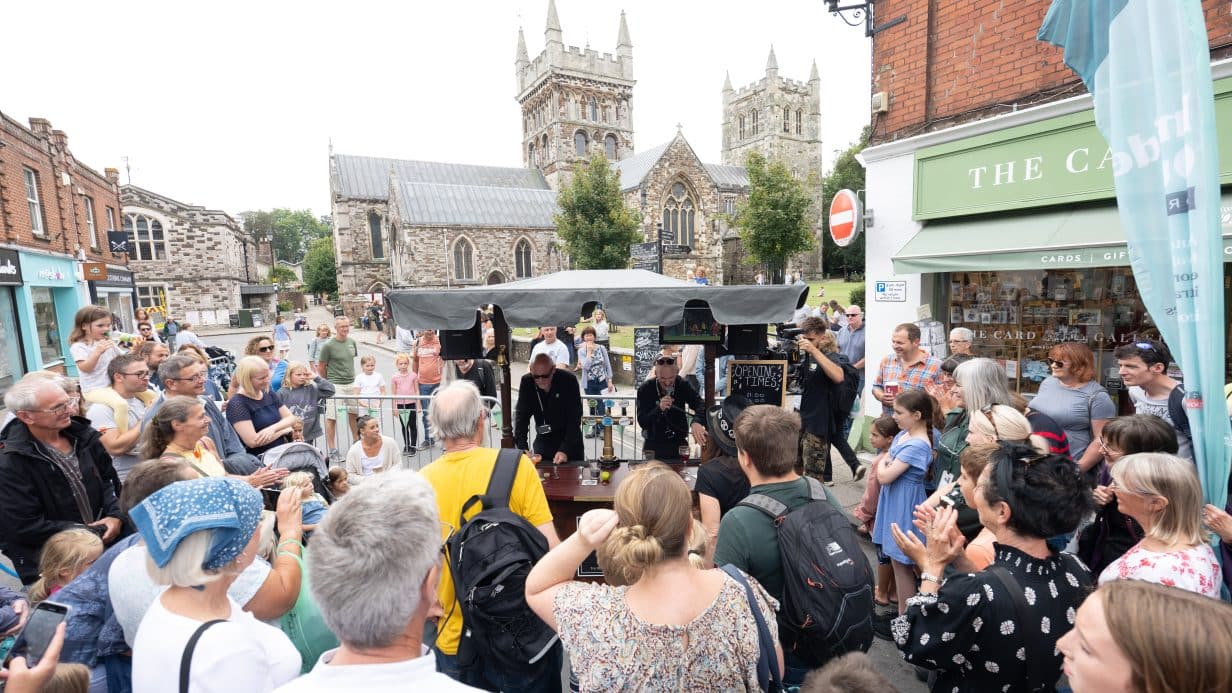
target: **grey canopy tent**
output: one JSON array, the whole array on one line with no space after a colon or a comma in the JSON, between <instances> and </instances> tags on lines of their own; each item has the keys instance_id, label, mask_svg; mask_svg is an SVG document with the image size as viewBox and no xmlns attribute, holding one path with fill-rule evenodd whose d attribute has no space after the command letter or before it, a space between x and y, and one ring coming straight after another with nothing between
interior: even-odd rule
<instances>
[{"instance_id":1,"label":"grey canopy tent","mask_svg":"<svg viewBox=\"0 0 1232 693\"><path fill-rule=\"evenodd\" d=\"M724 324L765 324L791 321L795 309L805 304L808 286L796 285L749 286L708 286L675 279L644 270L574 270L554 273L503 284L468 287L443 291L439 289L398 289L389 293L396 324L411 329L467 329L475 324L476 311L490 304L498 306L509 327L529 327L575 323L587 304L601 303L610 322L625 325L669 325L682 321L686 304L691 300L705 301L715 320Z\"/></svg>"},{"instance_id":2,"label":"grey canopy tent","mask_svg":"<svg viewBox=\"0 0 1232 693\"><path fill-rule=\"evenodd\" d=\"M497 345L510 344L509 328L575 324L586 308L600 303L612 323L623 325L670 325L682 322L687 303L704 301L716 321L726 325L781 323L790 321L794 313L807 299L808 287L803 285L737 286L709 286L679 280L644 270L578 270L558 272L508 283L450 289L395 289L387 295L397 325L408 329L465 330L475 326L479 311L492 304ZM502 346L496 365L502 369L501 409L511 411L511 378L507 354ZM713 397L713 345L707 345L706 400L709 407ZM512 416L503 416L503 446L513 447Z\"/></svg>"}]
</instances>

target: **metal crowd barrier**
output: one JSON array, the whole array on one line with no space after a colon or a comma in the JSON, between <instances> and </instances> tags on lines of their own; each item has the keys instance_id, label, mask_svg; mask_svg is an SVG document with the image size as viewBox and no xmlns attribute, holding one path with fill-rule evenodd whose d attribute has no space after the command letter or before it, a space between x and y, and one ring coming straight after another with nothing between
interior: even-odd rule
<instances>
[{"instance_id":1,"label":"metal crowd barrier","mask_svg":"<svg viewBox=\"0 0 1232 693\"><path fill-rule=\"evenodd\" d=\"M348 419L353 412L356 416L372 415L379 420L382 434L395 440L401 447L405 445L402 428L402 419L405 415L409 425L416 425L418 447L412 452L402 454L403 463L406 468L419 470L444 453L439 440L429 447L423 447L427 432L422 415L424 403L433 397L396 395L366 396L350 394L339 394L324 401L326 407L337 407L338 415L334 441L328 446L321 445L321 440L309 441L325 450L337 449L341 458L331 461L331 466L344 464L346 453L356 440L351 431ZM636 394L583 395L582 428L586 459L598 459L603 450L604 439L602 428L610 418L614 453L621 459L642 459L642 435L636 419ZM489 406L491 414L483 443L484 447L500 447L504 413L497 398L483 397L484 404ZM420 408L409 410L397 410L395 403L409 400L418 403ZM529 441L532 447L536 436L533 420L529 433ZM606 410L605 416L590 413L596 410L600 401ZM326 426L322 413L322 431Z\"/></svg>"}]
</instances>

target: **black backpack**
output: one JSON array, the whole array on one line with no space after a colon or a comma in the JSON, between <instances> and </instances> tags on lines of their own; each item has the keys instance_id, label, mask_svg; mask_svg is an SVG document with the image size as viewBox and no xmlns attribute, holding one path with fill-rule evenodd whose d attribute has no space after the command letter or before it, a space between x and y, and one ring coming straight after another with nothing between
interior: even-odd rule
<instances>
[{"instance_id":1,"label":"black backpack","mask_svg":"<svg viewBox=\"0 0 1232 693\"><path fill-rule=\"evenodd\" d=\"M844 355L836 353L829 357L842 368L844 378L843 382L836 384L835 389L833 413L839 427L839 434L842 429L842 424L849 416L855 401L859 395L859 382L861 374Z\"/></svg>"},{"instance_id":2,"label":"black backpack","mask_svg":"<svg viewBox=\"0 0 1232 693\"><path fill-rule=\"evenodd\" d=\"M873 572L846 517L828 501L823 487L817 480L805 477L809 483L811 502L792 511L776 499L760 494L750 494L739 504L756 508L771 518L776 526L784 583L781 608L779 612L780 640L785 652L790 651L809 666L815 667L849 651L868 651L873 641Z\"/></svg>"},{"instance_id":3,"label":"black backpack","mask_svg":"<svg viewBox=\"0 0 1232 693\"><path fill-rule=\"evenodd\" d=\"M515 449L502 449L499 453L485 494L473 496L463 505L459 520L459 529L447 542L448 558L458 604L461 608L463 627L457 654L457 661L462 681L470 685L487 688L482 672L487 669L531 676L538 673L540 661L558 646L558 637L528 606L525 599L525 580L532 567L548 550L547 540L539 530L509 509L509 501L522 453ZM466 514L477 503L482 503L483 510L467 521Z\"/></svg>"}]
</instances>

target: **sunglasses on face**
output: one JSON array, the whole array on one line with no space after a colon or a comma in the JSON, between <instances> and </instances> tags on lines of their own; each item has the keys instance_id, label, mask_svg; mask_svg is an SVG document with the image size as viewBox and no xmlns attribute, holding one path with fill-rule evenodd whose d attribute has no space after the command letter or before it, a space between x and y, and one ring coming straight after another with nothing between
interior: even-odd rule
<instances>
[{"instance_id":1,"label":"sunglasses on face","mask_svg":"<svg viewBox=\"0 0 1232 693\"><path fill-rule=\"evenodd\" d=\"M1045 360L1049 366L1053 366L1061 368L1065 367L1066 365L1065 361L1049 358Z\"/></svg>"},{"instance_id":2,"label":"sunglasses on face","mask_svg":"<svg viewBox=\"0 0 1232 693\"><path fill-rule=\"evenodd\" d=\"M862 314L858 313L846 313L845 315L848 317L858 317Z\"/></svg>"},{"instance_id":3,"label":"sunglasses on face","mask_svg":"<svg viewBox=\"0 0 1232 693\"><path fill-rule=\"evenodd\" d=\"M533 380L550 380L553 374L549 373L547 374L532 374Z\"/></svg>"},{"instance_id":4,"label":"sunglasses on face","mask_svg":"<svg viewBox=\"0 0 1232 693\"><path fill-rule=\"evenodd\" d=\"M257 351L260 353L272 352L275 348L272 346L261 346L263 347L258 347Z\"/></svg>"},{"instance_id":5,"label":"sunglasses on face","mask_svg":"<svg viewBox=\"0 0 1232 693\"><path fill-rule=\"evenodd\" d=\"M656 365L675 365L675 359L671 357L664 357L656 360Z\"/></svg>"}]
</instances>

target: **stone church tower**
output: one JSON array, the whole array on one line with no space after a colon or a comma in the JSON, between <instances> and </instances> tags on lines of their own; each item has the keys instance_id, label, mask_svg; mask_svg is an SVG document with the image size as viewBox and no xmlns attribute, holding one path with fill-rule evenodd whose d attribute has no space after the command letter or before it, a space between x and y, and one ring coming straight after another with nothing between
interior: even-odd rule
<instances>
[{"instance_id":1,"label":"stone church tower","mask_svg":"<svg viewBox=\"0 0 1232 693\"><path fill-rule=\"evenodd\" d=\"M523 122L522 158L525 167L540 170L553 190L558 190L568 178L576 161L588 159L592 151L604 152L611 161L623 159L634 152L632 99L633 79L632 44L624 13L621 14L615 55L564 44L554 0L549 0L543 50L533 61L529 59L524 34L519 27L515 67L518 91L516 97L521 107Z\"/></svg>"},{"instance_id":2,"label":"stone church tower","mask_svg":"<svg viewBox=\"0 0 1232 693\"><path fill-rule=\"evenodd\" d=\"M769 159L782 161L799 179L806 182L815 174L819 186L822 170L822 145L820 131L820 78L814 61L808 83L780 77L774 50L771 46L764 78L737 91L733 89L729 77L724 81L723 93L722 164L744 166L746 154L752 150L759 151Z\"/></svg>"}]
</instances>

